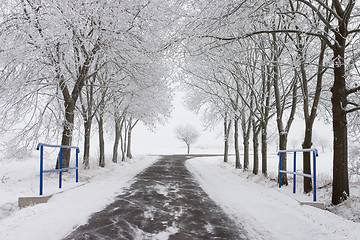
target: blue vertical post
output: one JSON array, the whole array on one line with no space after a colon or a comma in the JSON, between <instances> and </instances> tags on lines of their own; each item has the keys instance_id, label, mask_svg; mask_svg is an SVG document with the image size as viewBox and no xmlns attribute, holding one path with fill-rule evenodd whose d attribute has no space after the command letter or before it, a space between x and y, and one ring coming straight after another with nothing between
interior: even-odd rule
<instances>
[{"instance_id":1,"label":"blue vertical post","mask_svg":"<svg viewBox=\"0 0 360 240\"><path fill-rule=\"evenodd\" d=\"M313 151L313 201L316 202L316 160L317 150Z\"/></svg>"},{"instance_id":2,"label":"blue vertical post","mask_svg":"<svg viewBox=\"0 0 360 240\"><path fill-rule=\"evenodd\" d=\"M44 146L40 145L40 191L39 195L42 195L43 193L43 147Z\"/></svg>"},{"instance_id":3,"label":"blue vertical post","mask_svg":"<svg viewBox=\"0 0 360 240\"><path fill-rule=\"evenodd\" d=\"M280 156L279 154L279 188L281 188L281 171L280 173L282 162L282 154L283 153L279 152Z\"/></svg>"},{"instance_id":4,"label":"blue vertical post","mask_svg":"<svg viewBox=\"0 0 360 240\"><path fill-rule=\"evenodd\" d=\"M78 182L78 158L79 150L80 149L76 148L76 182Z\"/></svg>"},{"instance_id":5,"label":"blue vertical post","mask_svg":"<svg viewBox=\"0 0 360 240\"><path fill-rule=\"evenodd\" d=\"M59 188L63 187L61 186L62 178L62 156L63 150L62 152L63 148L61 146L60 148L60 154L58 155L60 155L59 159L60 157L59 162L59 171L60 169L59 174Z\"/></svg>"},{"instance_id":6,"label":"blue vertical post","mask_svg":"<svg viewBox=\"0 0 360 240\"><path fill-rule=\"evenodd\" d=\"M296 189L296 153L294 150L294 160L293 173L294 171L293 178L293 192L295 195Z\"/></svg>"}]
</instances>

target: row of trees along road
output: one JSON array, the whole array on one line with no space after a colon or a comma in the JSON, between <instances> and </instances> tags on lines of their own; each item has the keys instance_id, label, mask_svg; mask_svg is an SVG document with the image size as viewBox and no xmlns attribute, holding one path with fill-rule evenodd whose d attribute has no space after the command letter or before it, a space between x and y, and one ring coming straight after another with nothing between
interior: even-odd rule
<instances>
[{"instance_id":1,"label":"row of trees along road","mask_svg":"<svg viewBox=\"0 0 360 240\"><path fill-rule=\"evenodd\" d=\"M1 1L0 6L0 88L2 119L1 128L3 132L11 132L13 136L13 145L22 146L34 146L39 139L48 142L58 142L62 145L71 145L77 132L84 137L83 163L85 168L89 168L91 130L96 119L99 138L99 166L105 166L104 133L109 128L115 129L115 140L112 161L117 163L119 144L122 152L122 158L131 157L131 134L133 129L140 120L151 129L158 123L163 123L170 115L172 94L166 76L169 70L165 62L166 52L162 50L166 44L162 39L168 29L164 27L171 19L167 19L167 6L157 1L148 2L142 1L59 1L20 0L16 1ZM63 149L63 167L69 167L70 150ZM159 18L155 13L164 12ZM158 28L153 30L155 22Z\"/></svg>"},{"instance_id":2,"label":"row of trees along road","mask_svg":"<svg viewBox=\"0 0 360 240\"><path fill-rule=\"evenodd\" d=\"M359 7L354 0L268 0L210 1L204 0L154 1L130 0L120 1L68 0L59 2L34 0L17 0L0 2L0 55L2 130L19 129L17 142L26 145L36 142L39 136L55 139L62 135L61 145L71 145L75 130L81 132L78 122L84 124L84 164L88 166L91 127L94 120L98 123L100 147L100 165L104 165L104 132L110 125L115 126L115 139L113 161L117 162L117 150L120 144L123 159L125 152L131 157L131 131L139 120L151 126L155 123L164 121L169 114L171 96L168 84L165 79L169 72L167 66L170 55L181 71L176 70L172 76L181 77L189 88L188 103L193 110L203 112L208 125L222 121L224 126L224 161L227 161L230 131L233 126L237 168L249 169L249 148L251 139L255 150L253 171L256 175L259 170L259 145L261 149L262 174L267 175L267 145L269 121L275 117L280 149L286 149L289 131L296 113L304 116L305 130L302 148L312 147L312 129L316 116L332 118L334 137L333 154L333 184L332 203L337 204L349 197L348 160L348 122L354 128L360 107L358 99L359 57ZM241 133L244 146L244 162L241 166L239 151L239 137ZM304 152L304 172L310 174L310 156ZM311 189L311 181L304 180L304 191L308 193ZM64 167L69 165L69 152L64 153ZM287 185L287 177L283 174L282 183ZM287 168L285 158L281 169ZM26 126L18 125L26 121Z\"/></svg>"},{"instance_id":3,"label":"row of trees along road","mask_svg":"<svg viewBox=\"0 0 360 240\"><path fill-rule=\"evenodd\" d=\"M317 116L332 119L334 137L333 142L333 182L332 203L337 205L349 196L348 162L348 125L353 125L360 107L357 95L359 89L359 34L360 30L359 5L355 0L340 1L336 0L323 1L319 0L242 1L214 1L205 5L203 0L192 4L194 11L188 14L188 21L183 22L194 35L185 37L183 52L185 56L179 65L185 74L184 80L189 90L189 104L193 110L203 112L210 125L222 119L224 123L225 152L224 161L227 161L229 130L233 124L235 139L236 167L242 167L239 160L238 134L241 128L244 147L244 169L248 169L249 153L249 137L253 136L254 156L253 173L258 173L258 134L261 134L262 164L262 173L266 175L267 171L267 131L270 118L275 117L276 121L280 149L286 149L288 133L296 113L302 114L305 124L305 130L302 148L312 148L312 135L313 123ZM304 152L304 172L311 175L310 154ZM304 192L311 191L311 179L304 179ZM287 184L286 174L282 174L281 184ZM286 171L286 158L280 168ZM352 120L348 123L349 113ZM330 116L326 116L326 112L330 112Z\"/></svg>"}]
</instances>

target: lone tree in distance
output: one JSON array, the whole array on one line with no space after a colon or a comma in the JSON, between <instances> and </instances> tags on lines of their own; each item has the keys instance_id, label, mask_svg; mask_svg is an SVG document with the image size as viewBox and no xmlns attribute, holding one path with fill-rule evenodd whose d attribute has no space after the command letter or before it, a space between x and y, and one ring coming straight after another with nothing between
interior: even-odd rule
<instances>
[{"instance_id":1,"label":"lone tree in distance","mask_svg":"<svg viewBox=\"0 0 360 240\"><path fill-rule=\"evenodd\" d=\"M187 154L191 153L190 152L190 145L196 142L196 141L200 135L199 133L194 126L190 124L185 124L187 125L182 125L178 126L175 130L177 140L178 139L185 142L187 146Z\"/></svg>"}]
</instances>

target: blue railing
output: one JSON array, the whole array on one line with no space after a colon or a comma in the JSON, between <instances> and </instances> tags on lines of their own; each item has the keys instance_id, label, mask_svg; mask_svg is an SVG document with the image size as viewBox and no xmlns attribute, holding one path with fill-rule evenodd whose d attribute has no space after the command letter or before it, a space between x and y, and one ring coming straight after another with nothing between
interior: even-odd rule
<instances>
[{"instance_id":1,"label":"blue railing","mask_svg":"<svg viewBox=\"0 0 360 240\"><path fill-rule=\"evenodd\" d=\"M76 171L76 182L78 182L78 155L80 151L78 147L73 146L57 145L53 145L41 143L39 143L36 150L40 150L40 195L44 194L43 193L43 173L54 172L59 172L59 188L63 187L62 186L62 172L65 171L75 169ZM44 170L43 167L43 147L60 148L59 159L59 169L49 170ZM62 168L62 153L64 148L72 149L76 149L76 167L68 168Z\"/></svg>"},{"instance_id":2,"label":"blue railing","mask_svg":"<svg viewBox=\"0 0 360 240\"><path fill-rule=\"evenodd\" d=\"M281 175L282 173L289 174L293 174L293 193L296 193L296 175L299 175L305 177L312 178L313 180L313 201L316 202L316 157L318 156L318 152L317 149L295 149L293 150L282 150L278 151L279 159L279 188L281 188ZM302 172L297 172L296 167L296 153L298 152L313 152L313 174L306 174ZM281 170L282 160L282 153L287 153L289 152L293 152L294 156L293 171L289 171Z\"/></svg>"}]
</instances>

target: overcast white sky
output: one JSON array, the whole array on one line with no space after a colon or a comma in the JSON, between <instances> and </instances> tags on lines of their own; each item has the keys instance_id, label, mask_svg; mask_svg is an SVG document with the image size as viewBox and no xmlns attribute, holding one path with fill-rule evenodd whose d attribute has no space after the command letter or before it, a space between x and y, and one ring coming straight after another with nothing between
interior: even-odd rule
<instances>
[{"instance_id":1,"label":"overcast white sky","mask_svg":"<svg viewBox=\"0 0 360 240\"><path fill-rule=\"evenodd\" d=\"M167 124L158 126L155 132L150 132L146 127L141 124L135 127L133 134L133 140L132 149L134 154L163 154L186 153L186 145L182 142L176 139L174 129L179 125L189 123L194 125L202 134L196 144L192 147L191 152L194 153L222 153L223 149L222 125L220 122L218 128L214 130L208 130L204 129L199 116L185 108L183 101L183 93L179 92L174 96L174 109ZM290 130L288 148L291 149L296 141L296 148L301 148L301 142L303 141L304 131L304 122L301 118L297 117ZM320 120L316 120L314 124L314 135L318 137L325 137L329 139L329 144L332 144L332 126L326 125ZM275 123L272 124L274 130L269 129L270 138L268 142L270 146L268 151L272 153L276 153L277 138L276 127ZM313 146L320 149L320 146ZM272 133L274 137L270 137ZM239 143L242 143L241 138Z\"/></svg>"},{"instance_id":2,"label":"overcast white sky","mask_svg":"<svg viewBox=\"0 0 360 240\"><path fill-rule=\"evenodd\" d=\"M174 98L174 109L167 124L158 126L155 132L150 132L147 128L140 124L134 128L133 137L133 152L143 154L163 154L186 153L186 145L182 142L176 139L174 129L179 125L188 123L195 126L201 134L197 142L190 151L193 153L204 152L204 150L199 148L207 147L210 152L221 153L222 141L221 129L217 129L212 131L204 129L199 116L190 111L187 110L183 103L183 94L178 92Z\"/></svg>"}]
</instances>

